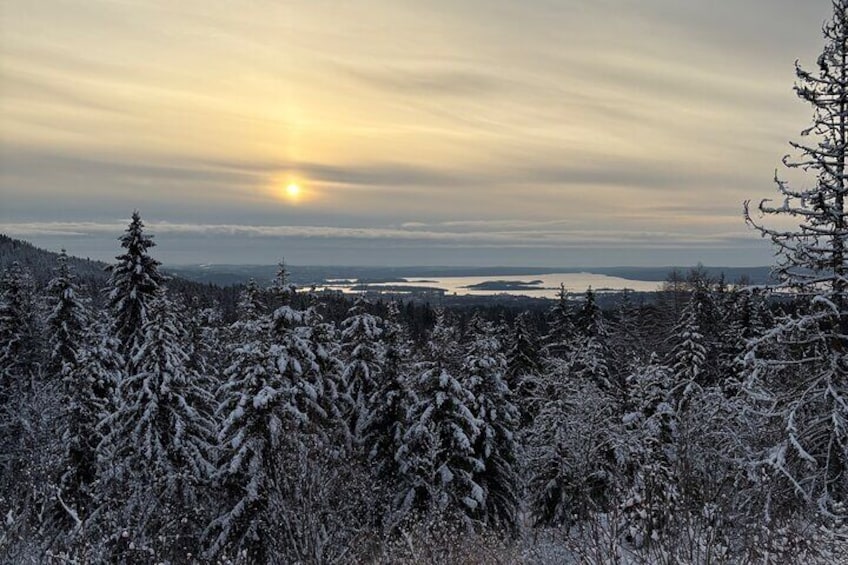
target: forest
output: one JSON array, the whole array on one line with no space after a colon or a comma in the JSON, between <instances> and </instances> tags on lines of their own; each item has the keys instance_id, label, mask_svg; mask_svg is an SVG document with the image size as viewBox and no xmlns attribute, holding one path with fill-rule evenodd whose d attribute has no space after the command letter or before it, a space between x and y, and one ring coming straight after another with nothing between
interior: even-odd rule
<instances>
[{"instance_id":1,"label":"forest","mask_svg":"<svg viewBox=\"0 0 848 565\"><path fill-rule=\"evenodd\" d=\"M600 309L591 290L573 297L565 288L547 311L445 309L297 289L284 264L273 281L223 289L170 278L163 272L139 212L134 212L105 278L95 274L88 263L58 253L49 276L24 265L28 245L15 243L0 285L0 562L20 563L848 563L848 274L846 268L848 172L848 0L836 0L816 71L797 68L796 94L813 107L813 121L783 163L809 177L804 189L776 179L779 200L744 204L747 223L775 246L774 285L729 284L698 269L668 282L654 300L633 301L625 292L615 308Z\"/></svg>"}]
</instances>

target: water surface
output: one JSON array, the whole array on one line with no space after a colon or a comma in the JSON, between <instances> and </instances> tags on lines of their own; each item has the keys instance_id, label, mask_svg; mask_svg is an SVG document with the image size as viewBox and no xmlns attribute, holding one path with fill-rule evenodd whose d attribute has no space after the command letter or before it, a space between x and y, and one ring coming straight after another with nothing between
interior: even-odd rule
<instances>
[{"instance_id":1,"label":"water surface","mask_svg":"<svg viewBox=\"0 0 848 565\"><path fill-rule=\"evenodd\" d=\"M594 273L549 273L551 274L470 276L451 277L406 278L403 282L380 283L368 284L369 289L375 290L381 287L412 287L419 288L424 287L444 290L448 295L489 296L497 294L506 294L545 298L555 298L559 292L560 284L564 284L567 291L571 293L584 293L589 287L598 292L619 292L626 289L642 292L652 292L658 290L661 283L654 281L646 281L634 280ZM540 284L525 288L507 290L473 289L467 287L490 281L503 281L515 283L533 281L540 281ZM347 293L354 292L351 284L330 284L325 288L340 290Z\"/></svg>"}]
</instances>

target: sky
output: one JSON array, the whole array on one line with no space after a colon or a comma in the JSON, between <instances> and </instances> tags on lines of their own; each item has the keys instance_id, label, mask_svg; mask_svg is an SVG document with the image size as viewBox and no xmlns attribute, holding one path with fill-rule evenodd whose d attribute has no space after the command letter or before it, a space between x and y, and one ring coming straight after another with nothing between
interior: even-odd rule
<instances>
[{"instance_id":1,"label":"sky","mask_svg":"<svg viewBox=\"0 0 848 565\"><path fill-rule=\"evenodd\" d=\"M155 256L167 264L238 263L271 264L284 257L290 264L584 266L763 265L772 263L772 248L744 223L741 203L776 196L773 178L791 141L810 121L812 111L793 94L795 59L812 68L823 44L821 26L831 10L829 0L377 0L334 2L323 0L3 0L0 15L0 232L86 257L109 259L118 253L116 240L136 207L156 239ZM784 175L800 185L814 180Z\"/></svg>"}]
</instances>

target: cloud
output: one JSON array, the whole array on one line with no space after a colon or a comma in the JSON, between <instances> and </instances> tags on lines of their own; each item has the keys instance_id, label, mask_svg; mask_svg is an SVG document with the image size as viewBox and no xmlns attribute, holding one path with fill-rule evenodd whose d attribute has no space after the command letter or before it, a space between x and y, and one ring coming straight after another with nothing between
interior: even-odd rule
<instances>
[{"instance_id":1,"label":"cloud","mask_svg":"<svg viewBox=\"0 0 848 565\"><path fill-rule=\"evenodd\" d=\"M356 80L370 87L393 94L399 94L426 98L433 96L484 96L504 91L509 81L489 74L473 70L453 67L444 65L440 66L430 65L430 68L410 68L385 66L380 68L368 67L348 67L345 71Z\"/></svg>"},{"instance_id":2,"label":"cloud","mask_svg":"<svg viewBox=\"0 0 848 565\"><path fill-rule=\"evenodd\" d=\"M97 95L89 93L83 93L71 91L57 79L51 80L31 71L17 70L13 67L4 70L4 78L3 99L8 104L21 101L34 102L40 102L48 106L57 104L68 105L78 110L86 111L103 112L120 116L130 116L130 112L116 104L102 101Z\"/></svg>"},{"instance_id":3,"label":"cloud","mask_svg":"<svg viewBox=\"0 0 848 565\"><path fill-rule=\"evenodd\" d=\"M548 159L536 157L529 162L517 156L505 159L483 170L383 162L342 165L292 160L258 160L218 159L132 154L119 154L112 156L90 156L83 150L49 150L30 148L7 147L0 150L0 179L6 179L0 187L18 184L59 188L71 179L83 179L92 191L143 184L164 189L170 184L190 189L204 190L210 188L232 192L241 187L265 186L272 176L289 172L299 174L310 183L381 189L431 188L438 189L467 189L470 193L498 188L520 187L530 195L533 186L597 186L652 189L679 189L698 186L731 186L753 182L752 173L737 171L719 171L696 167L680 168L673 162L619 158L612 169L600 158L591 157L574 164L559 164L554 154Z\"/></svg>"},{"instance_id":4,"label":"cloud","mask_svg":"<svg viewBox=\"0 0 848 565\"><path fill-rule=\"evenodd\" d=\"M450 246L522 248L571 247L603 247L614 245L631 248L722 247L751 239L745 232L697 234L689 232L649 231L626 231L551 229L551 224L533 228L529 223L505 221L488 226L484 224L463 226L477 228L470 231L454 231L415 228L348 227L287 225L283 226L220 224L197 224L162 222L151 222L146 225L151 233L172 236L193 236L239 238L287 238L303 240L379 241L402 246L412 243ZM56 236L75 237L121 233L126 225L126 220L111 222L44 222L0 223L0 231L17 237Z\"/></svg>"},{"instance_id":5,"label":"cloud","mask_svg":"<svg viewBox=\"0 0 848 565\"><path fill-rule=\"evenodd\" d=\"M174 222L150 225L165 237L288 238L346 246L368 244L490 247L499 248L598 246L600 241L625 248L677 245L705 248L736 243L743 234L738 208L743 199L771 196L771 176L789 138L806 125L809 111L792 96L792 59L813 63L820 44L819 27L830 3L785 0L741 0L737 2L570 0L475 0L416 3L375 0L344 4L299 0L283 3L261 0L259 9L243 10L230 3L148 1L68 3L60 0L11 0L4 5L0 159L0 221L21 233L85 238L121 232L123 227L107 221L136 206L151 216ZM271 185L290 173L311 197L294 206L275 198ZM106 220L101 224L71 221Z\"/></svg>"},{"instance_id":6,"label":"cloud","mask_svg":"<svg viewBox=\"0 0 848 565\"><path fill-rule=\"evenodd\" d=\"M147 182L168 181L225 184L243 183L259 176L259 171L252 171L246 168L228 168L211 166L199 161L183 161L172 164L166 162L145 162L142 156L137 157L135 162L122 155L111 159L104 157L88 156L76 151L57 152L23 149L11 149L0 152L4 175L23 177L35 174L53 175L59 178L65 175L81 176L93 180L104 178L115 178L132 179Z\"/></svg>"}]
</instances>

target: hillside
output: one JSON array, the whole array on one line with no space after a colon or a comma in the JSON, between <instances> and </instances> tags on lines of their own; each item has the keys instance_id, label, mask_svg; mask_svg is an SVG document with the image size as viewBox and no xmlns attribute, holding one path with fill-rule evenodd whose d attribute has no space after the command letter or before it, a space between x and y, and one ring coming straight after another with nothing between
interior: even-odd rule
<instances>
[{"instance_id":1,"label":"hillside","mask_svg":"<svg viewBox=\"0 0 848 565\"><path fill-rule=\"evenodd\" d=\"M0 234L0 269L6 269L11 263L16 261L30 271L38 285L46 284L52 276L52 270L55 266L58 253L39 248L28 242ZM87 284L94 283L94 286L100 286L109 278L106 271L107 263L75 257L70 257L70 264L79 279Z\"/></svg>"},{"instance_id":2,"label":"hillside","mask_svg":"<svg viewBox=\"0 0 848 565\"><path fill-rule=\"evenodd\" d=\"M38 287L44 287L52 277L57 261L58 253L39 248L28 242L0 234L0 272L16 261L29 271ZM168 286L170 290L191 301L198 300L201 304L218 303L227 318L234 316L236 297L241 287L237 284L222 286L213 283L193 281L164 270L169 276ZM109 276L105 262L70 256L69 262L82 287L88 289L88 294L96 300L101 296L100 290L105 286ZM120 249L116 241L115 255L119 255Z\"/></svg>"}]
</instances>

